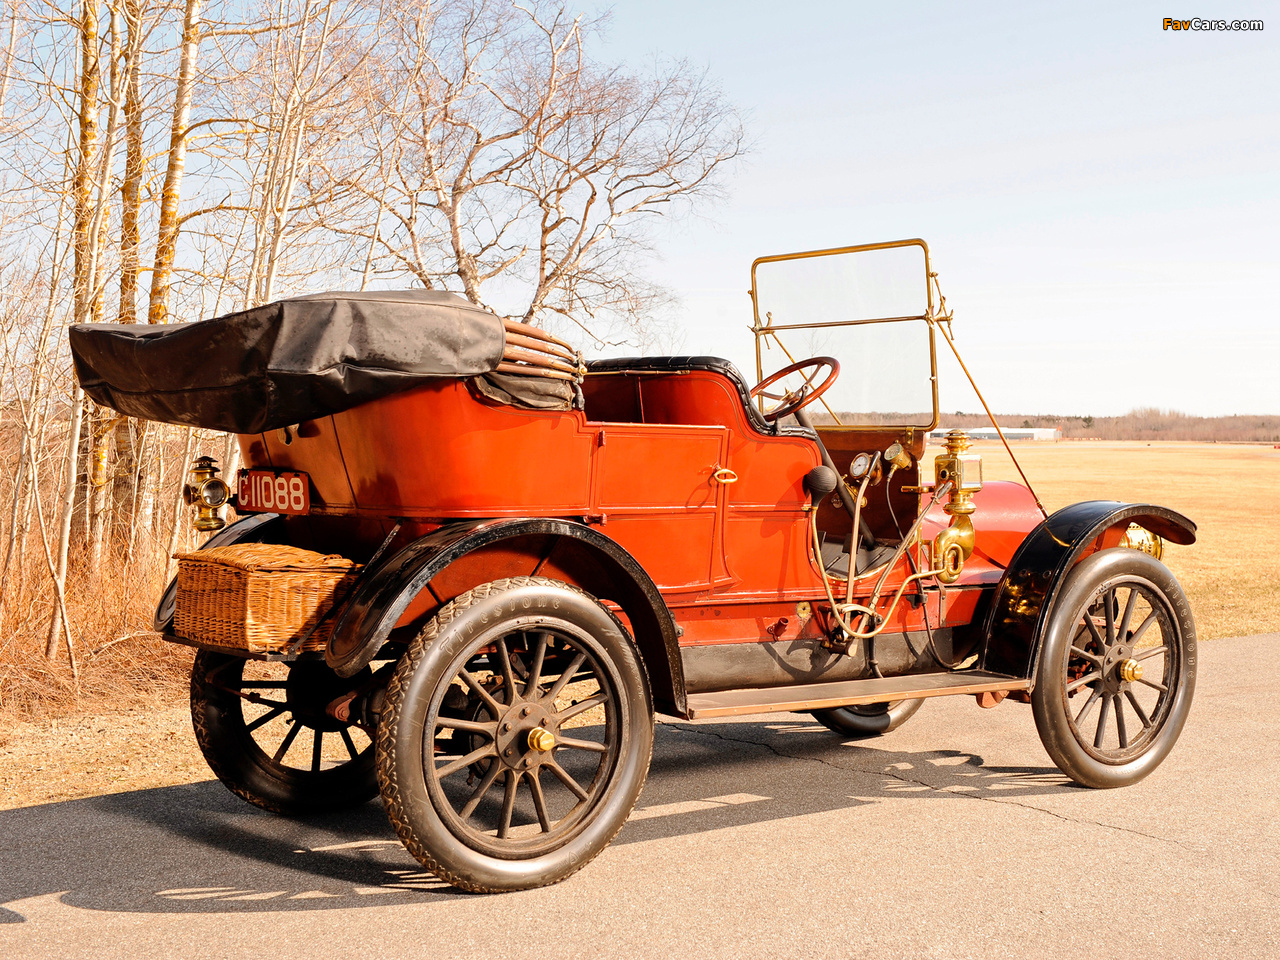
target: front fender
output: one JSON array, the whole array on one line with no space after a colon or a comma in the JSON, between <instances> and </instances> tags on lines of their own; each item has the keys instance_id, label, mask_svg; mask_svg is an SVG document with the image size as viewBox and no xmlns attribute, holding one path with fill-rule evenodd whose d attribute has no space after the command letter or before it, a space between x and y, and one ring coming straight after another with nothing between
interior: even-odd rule
<instances>
[{"instance_id":1,"label":"front fender","mask_svg":"<svg viewBox=\"0 0 1280 960\"><path fill-rule=\"evenodd\" d=\"M1135 522L1172 543L1187 545L1195 542L1196 525L1183 515L1162 506L1105 501L1088 501L1070 505L1049 516L1023 540L1000 581L985 626L983 669L1020 678L1033 680L1041 642L1062 583L1070 571L1083 556L1101 547L1100 538L1109 531Z\"/></svg>"},{"instance_id":2,"label":"front fender","mask_svg":"<svg viewBox=\"0 0 1280 960\"><path fill-rule=\"evenodd\" d=\"M405 547L362 577L334 629L326 651L326 662L340 675L349 678L374 659L413 600L448 566L473 551L518 537L547 536L572 539L594 558L600 578L576 583L596 596L617 603L630 619L635 639L653 681L655 700L674 713L684 710L685 694L676 626L655 584L635 559L619 544L588 526L567 520L533 518L459 522L443 527Z\"/></svg>"}]
</instances>

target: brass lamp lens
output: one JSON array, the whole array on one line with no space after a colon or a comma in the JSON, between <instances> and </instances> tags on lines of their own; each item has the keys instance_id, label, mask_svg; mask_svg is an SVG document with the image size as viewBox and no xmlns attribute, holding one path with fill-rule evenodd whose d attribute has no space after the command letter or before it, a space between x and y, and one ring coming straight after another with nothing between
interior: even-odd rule
<instances>
[{"instance_id":1,"label":"brass lamp lens","mask_svg":"<svg viewBox=\"0 0 1280 960\"><path fill-rule=\"evenodd\" d=\"M227 503L230 494L228 486L225 482L217 478L211 478L201 483L198 494L201 504L207 507L214 508L220 507Z\"/></svg>"}]
</instances>

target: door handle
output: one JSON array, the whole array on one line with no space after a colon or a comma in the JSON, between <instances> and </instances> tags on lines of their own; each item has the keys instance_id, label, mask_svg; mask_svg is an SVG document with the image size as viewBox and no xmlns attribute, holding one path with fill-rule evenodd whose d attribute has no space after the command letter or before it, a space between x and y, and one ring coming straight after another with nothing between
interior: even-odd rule
<instances>
[{"instance_id":1,"label":"door handle","mask_svg":"<svg viewBox=\"0 0 1280 960\"><path fill-rule=\"evenodd\" d=\"M723 484L731 484L737 482L739 478L735 472L728 468L716 468L712 475L712 481Z\"/></svg>"}]
</instances>

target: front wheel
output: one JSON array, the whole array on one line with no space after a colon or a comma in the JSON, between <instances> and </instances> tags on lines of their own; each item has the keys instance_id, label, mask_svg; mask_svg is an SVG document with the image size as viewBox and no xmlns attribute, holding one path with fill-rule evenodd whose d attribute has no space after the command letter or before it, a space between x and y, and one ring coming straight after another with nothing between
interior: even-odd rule
<instances>
[{"instance_id":1,"label":"front wheel","mask_svg":"<svg viewBox=\"0 0 1280 960\"><path fill-rule=\"evenodd\" d=\"M913 716L923 704L924 699L909 699L897 701L832 708L811 711L812 716L829 729L852 739L864 739L880 735L895 730Z\"/></svg>"},{"instance_id":2,"label":"front wheel","mask_svg":"<svg viewBox=\"0 0 1280 960\"><path fill-rule=\"evenodd\" d=\"M531 889L565 879L594 858L624 825L646 779L653 741L652 701L642 662L618 620L590 596L562 582L536 577L519 577L481 585L445 604L405 652L390 683L378 730L378 777L389 818L409 852L447 883L476 893Z\"/></svg>"},{"instance_id":3,"label":"front wheel","mask_svg":"<svg viewBox=\"0 0 1280 960\"><path fill-rule=\"evenodd\" d=\"M1051 617L1037 669L1032 704L1038 732L1052 760L1067 776L1086 787L1105 788L1129 785L1148 775L1166 757L1178 739L1189 712L1196 679L1196 633L1188 602L1177 580L1163 564L1135 549L1115 548L1099 552L1081 562L1068 576Z\"/></svg>"}]
</instances>

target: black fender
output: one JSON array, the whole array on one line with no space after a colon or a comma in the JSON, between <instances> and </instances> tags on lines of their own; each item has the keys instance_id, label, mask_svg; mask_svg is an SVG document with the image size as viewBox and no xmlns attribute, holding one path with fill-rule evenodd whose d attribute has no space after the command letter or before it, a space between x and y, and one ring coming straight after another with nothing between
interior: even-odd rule
<instances>
[{"instance_id":1,"label":"black fender","mask_svg":"<svg viewBox=\"0 0 1280 960\"><path fill-rule=\"evenodd\" d=\"M1049 516L1026 537L1012 558L995 592L984 629L985 643L982 661L985 670L1033 681L1041 644L1063 581L1080 558L1100 535L1118 525L1138 524L1172 543L1188 545L1196 541L1196 525L1183 515L1162 506L1107 501L1088 501L1070 505Z\"/></svg>"},{"instance_id":2,"label":"black fender","mask_svg":"<svg viewBox=\"0 0 1280 960\"><path fill-rule=\"evenodd\" d=\"M404 612L423 589L452 563L475 550L519 537L546 536L571 539L587 551L599 578L579 585L599 598L618 604L630 620L635 640L650 675L655 702L663 711L683 715L686 698L676 625L654 582L629 552L599 531L580 523L560 519L526 518L456 522L418 539L362 575L346 607L334 627L326 651L326 662L341 676L350 677L374 660Z\"/></svg>"},{"instance_id":3,"label":"black fender","mask_svg":"<svg viewBox=\"0 0 1280 960\"><path fill-rule=\"evenodd\" d=\"M247 516L225 527L200 546L201 550L238 543L287 543L284 516L272 512ZM153 631L171 634L176 601L177 581L176 575L168 584L161 596L153 616Z\"/></svg>"}]
</instances>

